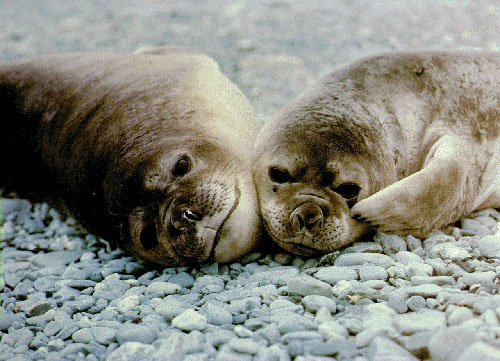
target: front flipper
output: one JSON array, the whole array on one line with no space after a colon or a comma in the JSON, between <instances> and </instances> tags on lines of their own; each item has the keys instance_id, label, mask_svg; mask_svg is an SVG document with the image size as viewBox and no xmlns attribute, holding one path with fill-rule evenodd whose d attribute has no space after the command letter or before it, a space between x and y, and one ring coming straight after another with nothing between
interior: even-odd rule
<instances>
[{"instance_id":1,"label":"front flipper","mask_svg":"<svg viewBox=\"0 0 500 361\"><path fill-rule=\"evenodd\" d=\"M478 168L472 141L466 139L450 136L444 136L433 145L421 170L385 188L369 197L358 202L351 210L352 217L362 222L366 222L382 231L404 235L411 234L418 237L424 237L434 230L454 221L471 211L473 206L473 196L477 186L473 170Z\"/></svg>"}]
</instances>

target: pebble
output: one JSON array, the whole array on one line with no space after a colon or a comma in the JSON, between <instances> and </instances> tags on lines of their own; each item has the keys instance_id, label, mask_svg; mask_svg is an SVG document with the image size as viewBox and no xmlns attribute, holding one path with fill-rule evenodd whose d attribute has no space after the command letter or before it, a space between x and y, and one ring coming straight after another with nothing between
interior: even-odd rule
<instances>
[{"instance_id":1,"label":"pebble","mask_svg":"<svg viewBox=\"0 0 500 361\"><path fill-rule=\"evenodd\" d=\"M428 310L426 309L419 312L400 314L394 316L394 323L398 331L405 335L410 335L419 332L436 330L446 325L446 313L434 310Z\"/></svg>"},{"instance_id":2,"label":"pebble","mask_svg":"<svg viewBox=\"0 0 500 361\"><path fill-rule=\"evenodd\" d=\"M407 276L411 278L413 276L431 276L433 273L433 268L431 265L419 262L409 262L407 268L408 266L408 269Z\"/></svg>"},{"instance_id":3,"label":"pebble","mask_svg":"<svg viewBox=\"0 0 500 361\"><path fill-rule=\"evenodd\" d=\"M470 273L466 273L458 280L464 282L467 286L471 286L475 284L479 284L485 286L492 286L496 277L497 276L495 272L491 271L484 272L476 271L477 272Z\"/></svg>"},{"instance_id":4,"label":"pebble","mask_svg":"<svg viewBox=\"0 0 500 361\"><path fill-rule=\"evenodd\" d=\"M232 324L233 318L231 312L230 312L224 308L212 303L207 303L202 307L202 311L207 318L207 323L215 325L221 325Z\"/></svg>"},{"instance_id":5,"label":"pebble","mask_svg":"<svg viewBox=\"0 0 500 361\"><path fill-rule=\"evenodd\" d=\"M8 312L4 309L0 307L0 331L5 331L9 329L14 323L21 323L23 322L23 318L19 315Z\"/></svg>"},{"instance_id":6,"label":"pebble","mask_svg":"<svg viewBox=\"0 0 500 361\"><path fill-rule=\"evenodd\" d=\"M322 268L314 274L314 277L333 285L340 281L345 280L345 281L354 280L358 280L358 272L356 269L349 267L344 267L330 266Z\"/></svg>"},{"instance_id":7,"label":"pebble","mask_svg":"<svg viewBox=\"0 0 500 361\"><path fill-rule=\"evenodd\" d=\"M395 261L407 265L411 262L419 262L423 263L424 262L422 258L418 255L414 253L407 251L400 251L392 256Z\"/></svg>"},{"instance_id":8,"label":"pebble","mask_svg":"<svg viewBox=\"0 0 500 361\"><path fill-rule=\"evenodd\" d=\"M322 337L318 332L314 331L291 331L293 332L288 332L284 334L282 340L286 345L295 341L304 342L312 340L318 341L322 340Z\"/></svg>"},{"instance_id":9,"label":"pebble","mask_svg":"<svg viewBox=\"0 0 500 361\"><path fill-rule=\"evenodd\" d=\"M147 287L146 293L151 294L159 294L160 296L164 296L174 294L180 291L182 288L180 285L172 283L166 282L151 282Z\"/></svg>"},{"instance_id":10,"label":"pebble","mask_svg":"<svg viewBox=\"0 0 500 361\"><path fill-rule=\"evenodd\" d=\"M448 325L452 326L453 325L458 325L474 317L473 313L469 308L463 307L458 307L449 313L447 320Z\"/></svg>"},{"instance_id":11,"label":"pebble","mask_svg":"<svg viewBox=\"0 0 500 361\"><path fill-rule=\"evenodd\" d=\"M252 361L253 359L253 355L249 354L245 354L233 351L229 346L230 345L223 345L218 351L215 360L218 361Z\"/></svg>"},{"instance_id":12,"label":"pebble","mask_svg":"<svg viewBox=\"0 0 500 361\"><path fill-rule=\"evenodd\" d=\"M349 333L346 327L336 320L332 320L324 323L318 326L318 331L324 338L328 340L333 339L346 339Z\"/></svg>"},{"instance_id":13,"label":"pebble","mask_svg":"<svg viewBox=\"0 0 500 361\"><path fill-rule=\"evenodd\" d=\"M131 295L129 296L124 298L120 300L116 306L117 310L122 313L125 313L134 309L140 304L140 300L138 295Z\"/></svg>"},{"instance_id":14,"label":"pebble","mask_svg":"<svg viewBox=\"0 0 500 361\"><path fill-rule=\"evenodd\" d=\"M189 274L185 272L179 272L181 273L176 274L169 278L168 282L172 284L175 284L181 286L181 287L190 288L194 285L195 279Z\"/></svg>"},{"instance_id":15,"label":"pebble","mask_svg":"<svg viewBox=\"0 0 500 361\"><path fill-rule=\"evenodd\" d=\"M89 329L85 328L83 328L73 333L72 338L74 342L79 343L89 343L93 340L94 340L93 336Z\"/></svg>"},{"instance_id":16,"label":"pebble","mask_svg":"<svg viewBox=\"0 0 500 361\"><path fill-rule=\"evenodd\" d=\"M401 237L396 235L389 234L385 234L379 231L374 238L374 240L380 242L381 245L385 254L389 255L397 253L401 251L407 251L407 244L405 240Z\"/></svg>"},{"instance_id":17,"label":"pebble","mask_svg":"<svg viewBox=\"0 0 500 361\"><path fill-rule=\"evenodd\" d=\"M332 288L332 292L335 297L342 299L342 298L346 298L352 291L354 287L352 283L347 281L338 281Z\"/></svg>"},{"instance_id":18,"label":"pebble","mask_svg":"<svg viewBox=\"0 0 500 361\"><path fill-rule=\"evenodd\" d=\"M400 346L394 342L387 338L382 336L376 336L370 344L368 350L368 358L372 361L386 361L390 360L407 361L418 361L418 359Z\"/></svg>"},{"instance_id":19,"label":"pebble","mask_svg":"<svg viewBox=\"0 0 500 361\"><path fill-rule=\"evenodd\" d=\"M244 338L233 338L229 340L229 346L235 351L246 354L253 354L251 355L258 353L258 352L262 346L262 344L254 341L252 339Z\"/></svg>"},{"instance_id":20,"label":"pebble","mask_svg":"<svg viewBox=\"0 0 500 361\"><path fill-rule=\"evenodd\" d=\"M407 288L406 291L409 296L421 296L426 298L429 297L436 297L439 293L443 291L443 287L432 284L423 284L425 285L414 286Z\"/></svg>"},{"instance_id":21,"label":"pebble","mask_svg":"<svg viewBox=\"0 0 500 361\"><path fill-rule=\"evenodd\" d=\"M31 203L26 200L22 199L1 198L0 201L1 213L1 217L2 223L9 216L13 214L24 214L24 217L29 217L29 212L31 208Z\"/></svg>"},{"instance_id":22,"label":"pebble","mask_svg":"<svg viewBox=\"0 0 500 361\"><path fill-rule=\"evenodd\" d=\"M34 334L27 328L18 329L10 330L9 333L3 335L1 341L3 343L10 346L17 347L23 345L29 345L34 338Z\"/></svg>"},{"instance_id":23,"label":"pebble","mask_svg":"<svg viewBox=\"0 0 500 361\"><path fill-rule=\"evenodd\" d=\"M491 234L491 231L487 227L482 225L481 223L477 221L472 219L464 218L462 221L462 229L461 231L462 235L467 236L483 236Z\"/></svg>"},{"instance_id":24,"label":"pebble","mask_svg":"<svg viewBox=\"0 0 500 361\"><path fill-rule=\"evenodd\" d=\"M411 283L416 286L430 284L439 285L437 286L448 285L452 285L455 283L455 279L451 276L412 276L411 279Z\"/></svg>"},{"instance_id":25,"label":"pebble","mask_svg":"<svg viewBox=\"0 0 500 361\"><path fill-rule=\"evenodd\" d=\"M185 331L200 330L204 330L208 323L207 317L192 309L187 309L182 313L175 317L172 321L172 325L175 327Z\"/></svg>"},{"instance_id":26,"label":"pebble","mask_svg":"<svg viewBox=\"0 0 500 361\"><path fill-rule=\"evenodd\" d=\"M234 332L230 330L220 328L216 328L210 329L212 328L208 327L204 330L205 332L206 342L212 346L214 347L218 347L228 342L229 342L229 340L235 336Z\"/></svg>"},{"instance_id":27,"label":"pebble","mask_svg":"<svg viewBox=\"0 0 500 361\"><path fill-rule=\"evenodd\" d=\"M97 326L99 327L91 327L90 330L91 333L96 342L103 345L109 345L115 340L117 331L115 329L108 327L101 327Z\"/></svg>"},{"instance_id":28,"label":"pebble","mask_svg":"<svg viewBox=\"0 0 500 361\"><path fill-rule=\"evenodd\" d=\"M83 253L83 251L54 251L46 253L39 253L30 258L30 261L35 265L39 267L57 267L62 265L66 265L79 259Z\"/></svg>"},{"instance_id":29,"label":"pebble","mask_svg":"<svg viewBox=\"0 0 500 361\"><path fill-rule=\"evenodd\" d=\"M476 342L464 351L460 356L460 357L455 360L460 361L468 361L472 360L491 361L500 361L500 351L498 347L496 348L483 342Z\"/></svg>"},{"instance_id":30,"label":"pebble","mask_svg":"<svg viewBox=\"0 0 500 361\"><path fill-rule=\"evenodd\" d=\"M404 348L415 356L420 360L429 359L430 355L429 353L428 346L430 341L433 336L433 332L426 331L428 332L421 332L408 336L404 340Z\"/></svg>"},{"instance_id":31,"label":"pebble","mask_svg":"<svg viewBox=\"0 0 500 361\"><path fill-rule=\"evenodd\" d=\"M44 328L43 331L45 335L49 337L52 336L53 336L63 329L64 325L64 323L63 322L54 320L48 323L47 324Z\"/></svg>"},{"instance_id":32,"label":"pebble","mask_svg":"<svg viewBox=\"0 0 500 361\"><path fill-rule=\"evenodd\" d=\"M285 333L299 330L314 329L315 327L314 322L310 319L298 314L291 312L280 312L276 313L270 317L270 321L277 324L278 329L281 333Z\"/></svg>"},{"instance_id":33,"label":"pebble","mask_svg":"<svg viewBox=\"0 0 500 361\"><path fill-rule=\"evenodd\" d=\"M327 297L332 297L332 287L327 283L319 280L311 276L304 274L299 276L291 279L288 283L288 292L296 294L303 296L312 295L321 295Z\"/></svg>"},{"instance_id":34,"label":"pebble","mask_svg":"<svg viewBox=\"0 0 500 361\"><path fill-rule=\"evenodd\" d=\"M263 282L270 283L275 285L279 282L289 283L290 280L294 278L299 274L299 270L295 267L287 266L280 267L274 267L272 270L268 271L259 272L251 275L248 282Z\"/></svg>"},{"instance_id":35,"label":"pebble","mask_svg":"<svg viewBox=\"0 0 500 361\"><path fill-rule=\"evenodd\" d=\"M359 268L359 273L360 279L361 281L374 280L386 280L388 276L387 272L383 267L372 265L364 265L360 267Z\"/></svg>"},{"instance_id":36,"label":"pebble","mask_svg":"<svg viewBox=\"0 0 500 361\"><path fill-rule=\"evenodd\" d=\"M408 250L411 252L416 250L420 248L420 249L423 248L423 244L421 240L411 235L409 235L405 237L406 244L407 242Z\"/></svg>"},{"instance_id":37,"label":"pebble","mask_svg":"<svg viewBox=\"0 0 500 361\"><path fill-rule=\"evenodd\" d=\"M316 313L315 318L315 322L317 325L321 325L323 323L333 320L332 314L330 310L325 306L321 306Z\"/></svg>"},{"instance_id":38,"label":"pebble","mask_svg":"<svg viewBox=\"0 0 500 361\"><path fill-rule=\"evenodd\" d=\"M109 301L120 298L131 286L126 282L118 279L112 278L106 278L102 282L95 284L94 291L92 295L94 298L101 299L109 300Z\"/></svg>"},{"instance_id":39,"label":"pebble","mask_svg":"<svg viewBox=\"0 0 500 361\"><path fill-rule=\"evenodd\" d=\"M468 327L458 326L453 326L441 329L432 336L429 343L429 352L432 359L438 361L457 360L464 350L476 342L477 338L477 330ZM484 360L481 358L473 357L469 360Z\"/></svg>"},{"instance_id":40,"label":"pebble","mask_svg":"<svg viewBox=\"0 0 500 361\"><path fill-rule=\"evenodd\" d=\"M128 342L139 342L145 344L150 344L156 339L157 335L156 331L148 327L131 323L125 327L120 328L116 333L116 338L119 344L123 345Z\"/></svg>"},{"instance_id":41,"label":"pebble","mask_svg":"<svg viewBox=\"0 0 500 361\"><path fill-rule=\"evenodd\" d=\"M426 307L426 300L421 296L411 296L406 302L406 303L408 307L411 311L418 311L418 310Z\"/></svg>"},{"instance_id":42,"label":"pebble","mask_svg":"<svg viewBox=\"0 0 500 361\"><path fill-rule=\"evenodd\" d=\"M178 301L180 300L166 298L162 300L154 307L156 312L166 318L166 320L171 321L177 316L184 312L185 310L189 308L189 304L184 302Z\"/></svg>"},{"instance_id":43,"label":"pebble","mask_svg":"<svg viewBox=\"0 0 500 361\"><path fill-rule=\"evenodd\" d=\"M381 253L383 249L379 242L373 242L367 241L369 242L354 242L354 243L343 250L342 249L342 253Z\"/></svg>"},{"instance_id":44,"label":"pebble","mask_svg":"<svg viewBox=\"0 0 500 361\"><path fill-rule=\"evenodd\" d=\"M119 347L112 352L106 357L106 361L120 361L143 360L153 360L153 356L155 352L155 348L153 346L144 344L139 342L135 342L131 341L124 344Z\"/></svg>"},{"instance_id":45,"label":"pebble","mask_svg":"<svg viewBox=\"0 0 500 361\"><path fill-rule=\"evenodd\" d=\"M406 290L398 288L393 291L389 293L387 305L399 313L405 313L408 309L408 305L407 307L406 301L408 298L408 294Z\"/></svg>"},{"instance_id":46,"label":"pebble","mask_svg":"<svg viewBox=\"0 0 500 361\"><path fill-rule=\"evenodd\" d=\"M490 258L496 258L496 259L500 258L500 234L493 235L487 235L479 239L473 240L473 246L477 248L482 256Z\"/></svg>"},{"instance_id":47,"label":"pebble","mask_svg":"<svg viewBox=\"0 0 500 361\"><path fill-rule=\"evenodd\" d=\"M284 346L280 344L276 344L268 347L262 348L259 351L255 356L254 360L259 361L291 361L291 358L288 352Z\"/></svg>"},{"instance_id":48,"label":"pebble","mask_svg":"<svg viewBox=\"0 0 500 361\"><path fill-rule=\"evenodd\" d=\"M456 246L454 243L442 243L434 246L428 251L428 255L433 258L437 258L438 257L454 261L463 261L471 257L471 255L468 251L461 247Z\"/></svg>"},{"instance_id":49,"label":"pebble","mask_svg":"<svg viewBox=\"0 0 500 361\"><path fill-rule=\"evenodd\" d=\"M302 302L305 307L307 311L313 312L317 312L321 307L325 307L332 313L336 313L336 301L331 298L323 296L317 295L310 295L303 297Z\"/></svg>"},{"instance_id":50,"label":"pebble","mask_svg":"<svg viewBox=\"0 0 500 361\"><path fill-rule=\"evenodd\" d=\"M369 264L373 264L381 267L385 269L393 265L394 265L395 261L387 255L374 253L349 253L340 255L335 261L334 266L348 266Z\"/></svg>"},{"instance_id":51,"label":"pebble","mask_svg":"<svg viewBox=\"0 0 500 361\"><path fill-rule=\"evenodd\" d=\"M272 311L277 310L281 311L284 310L288 310L292 312L296 312L304 310L303 309L303 307L285 298L280 298L275 300L269 305L269 309Z\"/></svg>"},{"instance_id":52,"label":"pebble","mask_svg":"<svg viewBox=\"0 0 500 361\"><path fill-rule=\"evenodd\" d=\"M362 348L368 346L372 341L372 340L378 336L384 336L387 334L387 330L384 328L370 328L362 331L358 333L355 337L355 341L356 345L358 348Z\"/></svg>"}]
</instances>

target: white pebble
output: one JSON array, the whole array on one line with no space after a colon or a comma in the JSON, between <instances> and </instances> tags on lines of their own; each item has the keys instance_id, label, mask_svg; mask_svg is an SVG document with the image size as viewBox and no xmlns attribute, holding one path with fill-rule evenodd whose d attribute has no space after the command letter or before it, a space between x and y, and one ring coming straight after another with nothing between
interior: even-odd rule
<instances>
[{"instance_id":1,"label":"white pebble","mask_svg":"<svg viewBox=\"0 0 500 361\"><path fill-rule=\"evenodd\" d=\"M182 313L174 318L172 321L172 325L175 327L185 331L200 330L200 331L206 328L207 324L207 317L192 309L187 309Z\"/></svg>"}]
</instances>

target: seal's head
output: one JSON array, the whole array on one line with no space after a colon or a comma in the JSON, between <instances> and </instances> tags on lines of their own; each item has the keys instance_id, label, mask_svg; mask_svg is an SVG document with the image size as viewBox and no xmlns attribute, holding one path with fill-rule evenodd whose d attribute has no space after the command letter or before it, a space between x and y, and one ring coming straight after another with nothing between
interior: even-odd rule
<instances>
[{"instance_id":1,"label":"seal's head","mask_svg":"<svg viewBox=\"0 0 500 361\"><path fill-rule=\"evenodd\" d=\"M105 198L110 213L122 218L118 222L121 245L141 257L162 265L189 265L215 261L228 262L239 258L250 251L258 241L260 221L256 193L251 170L251 148L259 127L251 106L237 87L221 74L215 62L206 56L195 54L184 54L169 60L169 70L166 74L167 79L156 80L162 73L155 74L154 80L161 84L152 88L159 93L152 97L150 87L146 104L135 106L132 111L121 115L125 119L141 116L142 123L122 121L122 124L133 124L120 143L121 151L105 181Z\"/></svg>"},{"instance_id":2,"label":"seal's head","mask_svg":"<svg viewBox=\"0 0 500 361\"><path fill-rule=\"evenodd\" d=\"M224 152L210 140L191 138L185 144L163 154L152 163L145 164L134 178L143 184L130 189L141 190L134 207L122 223L122 238L128 241L128 247L133 253L159 264L178 265L195 264L210 261L226 262L242 256L254 246L258 232L258 226L256 196L250 174L244 166L232 159L224 159ZM214 163L213 158L218 156L218 161Z\"/></svg>"},{"instance_id":3,"label":"seal's head","mask_svg":"<svg viewBox=\"0 0 500 361\"><path fill-rule=\"evenodd\" d=\"M327 253L353 242L368 231L368 226L350 217L350 208L358 201L377 191L387 182L384 178L386 163L378 161L377 155L382 151L377 145L380 132L372 127L368 114L361 109L355 109L356 104L342 101L336 102L326 87L313 90L284 110L261 129L254 147L253 171L264 225L271 238L285 249L298 254L307 255Z\"/></svg>"}]
</instances>

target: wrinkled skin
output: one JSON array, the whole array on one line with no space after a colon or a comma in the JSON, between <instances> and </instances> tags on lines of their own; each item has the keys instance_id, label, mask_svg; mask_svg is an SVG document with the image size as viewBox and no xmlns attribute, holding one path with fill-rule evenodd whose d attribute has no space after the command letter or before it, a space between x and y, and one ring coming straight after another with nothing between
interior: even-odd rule
<instances>
[{"instance_id":1,"label":"wrinkled skin","mask_svg":"<svg viewBox=\"0 0 500 361\"><path fill-rule=\"evenodd\" d=\"M264 227L272 239L284 248L299 254L323 254L345 246L375 229L394 234L424 237L434 230L453 222L477 209L500 206L500 116L498 80L500 76L500 53L465 53L423 52L391 54L365 59L327 75L261 129L254 147L253 170Z\"/></svg>"},{"instance_id":2,"label":"wrinkled skin","mask_svg":"<svg viewBox=\"0 0 500 361\"><path fill-rule=\"evenodd\" d=\"M228 262L244 255L255 246L259 235L259 220L255 190L252 179L249 155L259 125L246 98L219 70L217 64L210 58L186 49L160 48L137 54L73 54L22 60L0 66L0 104L4 112L0 122L0 148L4 157L0 186L36 200L47 200L74 217L87 229L147 260L166 266L185 265L211 261Z\"/></svg>"}]
</instances>

